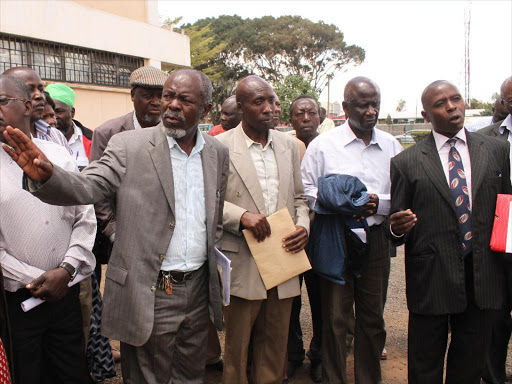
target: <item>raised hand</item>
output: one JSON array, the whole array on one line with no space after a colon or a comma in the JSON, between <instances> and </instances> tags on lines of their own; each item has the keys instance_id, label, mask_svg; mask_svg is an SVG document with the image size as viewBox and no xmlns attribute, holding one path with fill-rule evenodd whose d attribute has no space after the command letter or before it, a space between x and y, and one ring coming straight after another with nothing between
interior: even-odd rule
<instances>
[{"instance_id":1,"label":"raised hand","mask_svg":"<svg viewBox=\"0 0 512 384\"><path fill-rule=\"evenodd\" d=\"M45 182L53 175L53 167L51 163L41 150L33 143L31 139L24 134L21 130L7 126L3 133L4 137L9 145L2 144L2 148L8 153L29 178L37 182Z\"/></svg>"}]
</instances>

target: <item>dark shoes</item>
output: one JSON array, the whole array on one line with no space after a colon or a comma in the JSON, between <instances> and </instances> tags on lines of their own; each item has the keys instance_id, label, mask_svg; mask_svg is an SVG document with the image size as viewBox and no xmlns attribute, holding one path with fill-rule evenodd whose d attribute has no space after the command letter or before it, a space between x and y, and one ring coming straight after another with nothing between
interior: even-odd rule
<instances>
[{"instance_id":1,"label":"dark shoes","mask_svg":"<svg viewBox=\"0 0 512 384\"><path fill-rule=\"evenodd\" d=\"M321 383L322 381L322 362L317 360L313 361L311 361L311 373L310 371L311 379L316 383Z\"/></svg>"},{"instance_id":2,"label":"dark shoes","mask_svg":"<svg viewBox=\"0 0 512 384\"><path fill-rule=\"evenodd\" d=\"M218 363L210 364L206 365L207 368L211 370L215 370L223 373L224 363L222 359L217 362Z\"/></svg>"}]
</instances>

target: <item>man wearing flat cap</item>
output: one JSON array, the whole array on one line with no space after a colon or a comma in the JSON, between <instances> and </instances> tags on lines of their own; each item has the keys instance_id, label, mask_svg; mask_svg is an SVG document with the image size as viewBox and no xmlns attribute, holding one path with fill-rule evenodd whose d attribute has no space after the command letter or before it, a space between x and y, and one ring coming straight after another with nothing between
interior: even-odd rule
<instances>
[{"instance_id":1,"label":"man wearing flat cap","mask_svg":"<svg viewBox=\"0 0 512 384\"><path fill-rule=\"evenodd\" d=\"M55 104L55 113L57 121L57 127L64 135L74 158L80 170L86 167L89 163L89 158L91 146L92 135L92 131L85 127L80 123L74 119L75 114L75 110L74 106L76 97L75 91L65 84L56 83L48 85L44 90L49 93Z\"/></svg>"}]
</instances>

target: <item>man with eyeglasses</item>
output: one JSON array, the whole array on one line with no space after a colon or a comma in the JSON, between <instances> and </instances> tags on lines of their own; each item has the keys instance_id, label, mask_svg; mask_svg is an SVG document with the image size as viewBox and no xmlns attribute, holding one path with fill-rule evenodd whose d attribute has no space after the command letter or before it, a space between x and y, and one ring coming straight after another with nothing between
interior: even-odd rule
<instances>
[{"instance_id":1,"label":"man with eyeglasses","mask_svg":"<svg viewBox=\"0 0 512 384\"><path fill-rule=\"evenodd\" d=\"M35 138L56 143L64 147L71 153L64 135L57 129L52 127L43 120L44 110L46 102L43 92L44 87L40 76L32 69L28 67L12 67L2 74L12 76L24 82L29 89L30 93L30 99L32 106L32 112L30 118L30 134Z\"/></svg>"},{"instance_id":2,"label":"man with eyeglasses","mask_svg":"<svg viewBox=\"0 0 512 384\"><path fill-rule=\"evenodd\" d=\"M68 289L68 284L77 274L90 275L94 269L95 263L92 251L96 230L96 224L93 207L84 205L61 207L46 205L23 189L23 172L5 151L0 151L0 178L1 182L0 207L0 258L3 271L7 305L12 334L13 362L18 368L14 373L14 381L19 384L70 382L80 384L89 384L89 374L86 360L78 284ZM32 111L31 95L28 88L21 80L11 76L1 75L0 80L0 142L6 143L3 133L8 126L17 127L45 153L55 163L72 172L76 170L75 162L65 148L49 141L32 138L30 127ZM32 297L43 298L46 302L27 312L22 311L21 302Z\"/></svg>"}]
</instances>

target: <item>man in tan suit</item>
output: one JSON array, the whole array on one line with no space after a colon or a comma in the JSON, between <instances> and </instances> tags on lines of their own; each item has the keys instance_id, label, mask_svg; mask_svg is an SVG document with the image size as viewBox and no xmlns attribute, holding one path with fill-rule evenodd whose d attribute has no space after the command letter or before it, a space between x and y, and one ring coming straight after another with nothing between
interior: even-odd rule
<instances>
[{"instance_id":1,"label":"man in tan suit","mask_svg":"<svg viewBox=\"0 0 512 384\"><path fill-rule=\"evenodd\" d=\"M203 73L192 70L181 70L172 74L165 83L162 96L162 126L117 134L112 137L101 159L92 163L79 174L71 174L50 163L44 155L21 131L10 128L3 134L14 149L2 146L23 170L35 196L48 203L59 205L91 204L116 194L116 238L107 270L101 331L105 336L121 341L123 379L125 384L203 383L209 312L218 328L222 327L221 295L214 249L222 234L222 216L229 166L228 150L215 139L199 131L198 124L211 108L211 83Z\"/></svg>"},{"instance_id":2,"label":"man in tan suit","mask_svg":"<svg viewBox=\"0 0 512 384\"><path fill-rule=\"evenodd\" d=\"M260 276L256 264L241 231L245 229L250 230L260 242L271 234L266 217L287 206L297 229L283 239L283 245L288 251L296 253L304 248L307 242L309 226L308 208L303 197L303 188L301 179L298 148L294 138L284 133L273 130L274 94L270 85L257 76L248 76L237 85L236 96L238 108L243 115L240 126L216 137L230 150L230 169L224 209L222 248L227 257L231 259L232 272L231 279L231 303L225 310L226 332L225 360L223 384L244 384L248 382L246 370L250 341L252 346L252 357L250 374L252 383L282 383L292 298L300 294L299 278L295 277L273 289L267 291Z\"/></svg>"}]
</instances>

